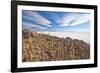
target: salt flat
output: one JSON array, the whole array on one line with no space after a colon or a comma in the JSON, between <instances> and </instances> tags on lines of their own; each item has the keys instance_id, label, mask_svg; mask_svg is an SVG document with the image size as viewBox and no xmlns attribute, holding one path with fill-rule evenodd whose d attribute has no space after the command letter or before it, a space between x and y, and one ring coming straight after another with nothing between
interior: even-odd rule
<instances>
[{"instance_id":1,"label":"salt flat","mask_svg":"<svg viewBox=\"0 0 100 73\"><path fill-rule=\"evenodd\" d=\"M47 34L52 36L56 36L62 38L71 37L69 38L75 39L82 40L87 43L89 44L90 42L90 32L39 32L37 33Z\"/></svg>"}]
</instances>

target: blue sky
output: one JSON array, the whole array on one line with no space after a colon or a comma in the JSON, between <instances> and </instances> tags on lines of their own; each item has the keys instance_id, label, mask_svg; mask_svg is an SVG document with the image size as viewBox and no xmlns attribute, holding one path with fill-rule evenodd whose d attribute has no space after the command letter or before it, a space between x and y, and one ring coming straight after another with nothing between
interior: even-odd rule
<instances>
[{"instance_id":1,"label":"blue sky","mask_svg":"<svg viewBox=\"0 0 100 73\"><path fill-rule=\"evenodd\" d=\"M22 20L23 28L25 28L29 29L33 31L38 31L36 32L41 31L56 32L56 31L59 32L89 32L90 30L90 14L86 13L82 13L68 12L54 12L48 11L50 12L46 11L38 11L26 10L22 10Z\"/></svg>"}]
</instances>

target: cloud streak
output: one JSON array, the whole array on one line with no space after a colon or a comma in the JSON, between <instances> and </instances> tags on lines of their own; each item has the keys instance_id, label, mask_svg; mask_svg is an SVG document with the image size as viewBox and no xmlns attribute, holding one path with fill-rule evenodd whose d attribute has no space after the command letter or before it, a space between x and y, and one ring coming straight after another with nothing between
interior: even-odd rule
<instances>
[{"instance_id":1,"label":"cloud streak","mask_svg":"<svg viewBox=\"0 0 100 73\"><path fill-rule=\"evenodd\" d=\"M81 24L89 21L90 19L90 18L89 14L81 14L73 13L69 13L71 14L67 14L62 18L60 26L73 26Z\"/></svg>"},{"instance_id":2,"label":"cloud streak","mask_svg":"<svg viewBox=\"0 0 100 73\"><path fill-rule=\"evenodd\" d=\"M64 32L69 31L73 32L73 31L77 32L81 32L90 31L90 14L88 13L84 13L68 12L64 13L66 12L52 12L40 11L24 10L22 13L22 19L23 27L30 29L34 31L59 31Z\"/></svg>"},{"instance_id":3,"label":"cloud streak","mask_svg":"<svg viewBox=\"0 0 100 73\"><path fill-rule=\"evenodd\" d=\"M61 25L60 26L69 26L70 24L69 24L72 20L75 20L77 18L76 16L77 16L78 14L69 13L69 14L67 14L62 18L62 20L60 21L61 22ZM76 18L75 18L76 17Z\"/></svg>"},{"instance_id":4,"label":"cloud streak","mask_svg":"<svg viewBox=\"0 0 100 73\"><path fill-rule=\"evenodd\" d=\"M26 18L32 20L38 24L43 25L49 27L53 26L49 24L51 24L51 22L49 20L42 16L38 13L33 11L23 11L24 14L27 14L27 16L23 16Z\"/></svg>"},{"instance_id":5,"label":"cloud streak","mask_svg":"<svg viewBox=\"0 0 100 73\"><path fill-rule=\"evenodd\" d=\"M31 27L32 28L43 29L41 30L46 29L47 29L47 28L34 24L27 22L23 22L23 26L29 28Z\"/></svg>"},{"instance_id":6,"label":"cloud streak","mask_svg":"<svg viewBox=\"0 0 100 73\"><path fill-rule=\"evenodd\" d=\"M90 18L89 14L81 14L76 21L71 24L71 26L73 26L87 22L89 22Z\"/></svg>"}]
</instances>

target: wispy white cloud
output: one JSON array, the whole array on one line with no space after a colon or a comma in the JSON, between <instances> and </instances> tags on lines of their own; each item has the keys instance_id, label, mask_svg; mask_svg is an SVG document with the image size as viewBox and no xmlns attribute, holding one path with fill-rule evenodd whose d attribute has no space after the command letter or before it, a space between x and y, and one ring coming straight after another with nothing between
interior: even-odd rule
<instances>
[{"instance_id":1,"label":"wispy white cloud","mask_svg":"<svg viewBox=\"0 0 100 73\"><path fill-rule=\"evenodd\" d=\"M60 26L69 26L69 24L67 23L63 23L65 24L61 24Z\"/></svg>"},{"instance_id":2,"label":"wispy white cloud","mask_svg":"<svg viewBox=\"0 0 100 73\"><path fill-rule=\"evenodd\" d=\"M79 14L68 13L70 14L66 14L62 19L60 22L61 22L61 25L59 26L69 26L71 21L72 21L78 18L77 15Z\"/></svg>"},{"instance_id":3,"label":"wispy white cloud","mask_svg":"<svg viewBox=\"0 0 100 73\"><path fill-rule=\"evenodd\" d=\"M88 14L81 14L76 21L75 21L70 25L73 26L78 25L89 21L90 19L90 15Z\"/></svg>"},{"instance_id":4,"label":"wispy white cloud","mask_svg":"<svg viewBox=\"0 0 100 73\"><path fill-rule=\"evenodd\" d=\"M67 14L62 18L60 26L73 26L81 24L86 22L89 21L90 17L89 18L89 14L82 14L74 13L76 14L71 13L69 14Z\"/></svg>"},{"instance_id":5,"label":"wispy white cloud","mask_svg":"<svg viewBox=\"0 0 100 73\"><path fill-rule=\"evenodd\" d=\"M46 29L48 28L44 27L34 24L27 22L23 22L23 26L25 27L29 27L39 29Z\"/></svg>"},{"instance_id":6,"label":"wispy white cloud","mask_svg":"<svg viewBox=\"0 0 100 73\"><path fill-rule=\"evenodd\" d=\"M38 24L50 27L53 25L49 25L52 23L50 21L38 13L33 11L25 11L22 13L26 13L28 15L27 18L34 21Z\"/></svg>"}]
</instances>

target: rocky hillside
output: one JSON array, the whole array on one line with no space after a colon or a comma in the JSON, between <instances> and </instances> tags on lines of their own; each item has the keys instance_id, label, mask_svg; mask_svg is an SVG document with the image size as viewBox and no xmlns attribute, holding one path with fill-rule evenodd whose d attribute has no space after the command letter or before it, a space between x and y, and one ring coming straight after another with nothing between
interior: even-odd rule
<instances>
[{"instance_id":1,"label":"rocky hillside","mask_svg":"<svg viewBox=\"0 0 100 73\"><path fill-rule=\"evenodd\" d=\"M22 61L25 62L40 61L50 61L65 60L76 60L85 59L89 59L90 57L90 45L81 40L73 39L69 38L71 37L66 37L66 39L64 38L59 38L55 36L51 36L44 34L40 34L35 32L31 32L28 30L23 30L23 41L22 56Z\"/></svg>"}]
</instances>

